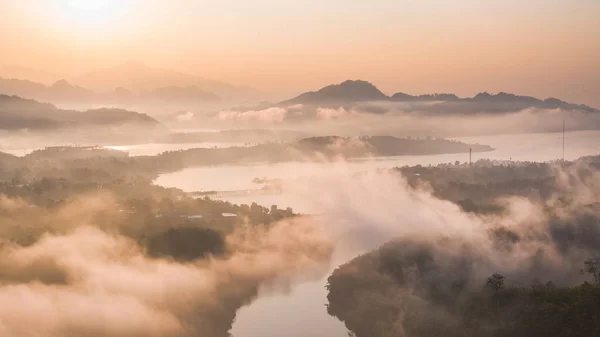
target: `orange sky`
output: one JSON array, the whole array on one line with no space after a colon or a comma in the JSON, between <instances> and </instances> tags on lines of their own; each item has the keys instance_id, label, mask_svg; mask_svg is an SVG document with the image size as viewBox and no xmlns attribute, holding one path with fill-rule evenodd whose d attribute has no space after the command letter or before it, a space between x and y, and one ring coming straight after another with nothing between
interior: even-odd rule
<instances>
[{"instance_id":1,"label":"orange sky","mask_svg":"<svg viewBox=\"0 0 600 337\"><path fill-rule=\"evenodd\" d=\"M132 60L237 84L242 84L286 95L349 79L368 79L389 95L399 90L410 93L449 92L468 95L481 91L506 91L543 97L553 96L600 107L600 0L551 1L483 0L372 0L368 1L338 0L277 1L273 0L236 1L196 0L0 0L0 64L18 65L54 72L67 77Z\"/></svg>"}]
</instances>

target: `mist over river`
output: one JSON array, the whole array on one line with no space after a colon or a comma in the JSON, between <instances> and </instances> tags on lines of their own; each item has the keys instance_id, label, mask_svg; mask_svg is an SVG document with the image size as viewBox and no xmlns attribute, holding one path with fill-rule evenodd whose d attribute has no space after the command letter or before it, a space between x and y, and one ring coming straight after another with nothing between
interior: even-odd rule
<instances>
[{"instance_id":1,"label":"mist over river","mask_svg":"<svg viewBox=\"0 0 600 337\"><path fill-rule=\"evenodd\" d=\"M355 245L342 235L337 242L336 251L327 274L315 281L305 282L286 290L264 288L258 299L239 311L231 333L236 337L342 337L346 336L346 330L342 323L327 314L325 305L327 301L326 280L333 269L352 258L384 243L381 238L376 238L365 245ZM344 175L408 165L434 165L442 163L468 162L469 154L444 154L439 155L382 157L368 160L353 160L343 163L288 163L216 166L191 168L161 176L154 182L162 186L179 188L188 191L218 191L257 190L262 186L252 181L256 178L278 179L293 186L304 186L307 181L333 176L331 172L339 172ZM473 153L473 161L484 159L523 161L552 161L562 158L563 134L559 133L539 134L497 135L489 136L454 138L462 142L485 144L494 147L493 152ZM292 188L277 194L252 193L219 197L233 203L250 203L255 202L268 206L276 204L281 208L292 207L295 212L317 214L325 221L335 221L335 216L322 213L327 210L319 205L324 199L310 197L306 190ZM565 133L565 159L571 160L588 155L600 154L600 131L579 131ZM338 228L343 228L344 224L334 224Z\"/></svg>"}]
</instances>

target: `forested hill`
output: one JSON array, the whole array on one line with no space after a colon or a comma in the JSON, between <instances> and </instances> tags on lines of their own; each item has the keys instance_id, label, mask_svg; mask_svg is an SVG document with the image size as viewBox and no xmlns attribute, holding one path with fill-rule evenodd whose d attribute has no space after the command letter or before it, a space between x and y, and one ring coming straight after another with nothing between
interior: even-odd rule
<instances>
[{"instance_id":1,"label":"forested hill","mask_svg":"<svg viewBox=\"0 0 600 337\"><path fill-rule=\"evenodd\" d=\"M277 162L333 159L404 155L424 155L450 153L468 153L471 148L474 152L492 151L491 147L486 145L470 144L450 140L429 138L425 139L404 139L387 136L363 137L346 137L328 136L308 138L289 143L269 143L246 147L236 147L209 149L201 148L163 153L152 160L172 167L186 167L204 165L229 164L261 162Z\"/></svg>"},{"instance_id":2,"label":"forested hill","mask_svg":"<svg viewBox=\"0 0 600 337\"><path fill-rule=\"evenodd\" d=\"M600 173L600 156L589 156L570 162L543 163L479 161L470 165L441 165L434 167L413 166L397 169L418 192L422 186L435 197L455 203L462 215L454 217L447 226L464 227L467 234L447 236L445 232L398 236L374 251L358 257L336 269L328 280L328 312L342 321L355 337L402 336L425 337L540 337L597 336L600 330L600 209L598 177ZM421 225L410 221L410 215L403 215L396 220L399 227ZM514 216L528 207L535 209L534 216Z\"/></svg>"},{"instance_id":3,"label":"forested hill","mask_svg":"<svg viewBox=\"0 0 600 337\"><path fill-rule=\"evenodd\" d=\"M15 96L0 95L0 129L9 131L24 129L36 131L61 129L83 127L119 127L123 126L140 127L146 130L158 130L167 131L166 127L148 115L122 109L109 108L95 109L83 111L68 110L60 109L53 105Z\"/></svg>"},{"instance_id":4,"label":"forested hill","mask_svg":"<svg viewBox=\"0 0 600 337\"><path fill-rule=\"evenodd\" d=\"M240 146L224 148L200 148L167 152L154 156L129 157L127 153L100 147L50 147L32 152L24 157L17 157L6 154L0 157L1 164L0 179L11 180L16 175L19 179L41 175L45 172L54 176L56 172L66 173L65 167L71 167L77 174L86 175L91 179L104 170L114 172L123 178L132 179L136 177L152 180L162 173L171 172L194 166L255 163L345 159L400 155L420 155L450 153L468 153L470 149L477 152L492 150L488 145L468 144L456 141L430 138L426 139L404 139L386 136L350 138L331 136L323 137L306 138L299 141L287 143L268 143L246 147ZM52 167L61 167L62 171L54 171Z\"/></svg>"}]
</instances>

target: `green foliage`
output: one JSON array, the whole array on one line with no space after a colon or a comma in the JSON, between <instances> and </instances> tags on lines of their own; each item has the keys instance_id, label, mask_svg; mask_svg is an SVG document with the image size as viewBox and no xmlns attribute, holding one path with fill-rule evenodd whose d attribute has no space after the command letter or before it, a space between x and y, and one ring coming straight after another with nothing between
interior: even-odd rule
<instances>
[{"instance_id":1,"label":"green foliage","mask_svg":"<svg viewBox=\"0 0 600 337\"><path fill-rule=\"evenodd\" d=\"M537 337L597 336L600 331L600 285L584 285L573 287L556 287L553 283L536 281L529 287L504 287L504 277L496 274L489 278L487 284L492 280L493 293L481 287L447 292L445 297L438 294L433 297L422 293L383 273L374 273L364 259L360 257L363 267L354 262L352 266L339 268L329 279L328 312L342 320L357 337L397 336L432 337L461 336L484 337Z\"/></svg>"},{"instance_id":2,"label":"green foliage","mask_svg":"<svg viewBox=\"0 0 600 337\"><path fill-rule=\"evenodd\" d=\"M155 257L169 257L179 261L191 261L199 258L203 258L210 255L217 256L225 253L225 242L222 234L211 229L188 227L172 228L164 232L158 233L151 236L144 240L149 255Z\"/></svg>"}]
</instances>

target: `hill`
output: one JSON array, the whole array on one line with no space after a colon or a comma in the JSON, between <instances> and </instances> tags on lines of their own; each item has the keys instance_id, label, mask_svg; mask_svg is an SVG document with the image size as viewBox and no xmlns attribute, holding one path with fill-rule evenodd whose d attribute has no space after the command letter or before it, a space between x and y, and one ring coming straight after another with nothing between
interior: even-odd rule
<instances>
[{"instance_id":1,"label":"hill","mask_svg":"<svg viewBox=\"0 0 600 337\"><path fill-rule=\"evenodd\" d=\"M389 97L384 94L372 84L368 82L360 80L349 80L338 84L330 85L315 92L307 92L289 100L284 101L279 104L283 105L304 104L312 105L317 104L348 103L362 101L368 101L389 100Z\"/></svg>"},{"instance_id":2,"label":"hill","mask_svg":"<svg viewBox=\"0 0 600 337\"><path fill-rule=\"evenodd\" d=\"M448 153L462 153L469 152L469 148L476 152L481 152L494 150L490 146L475 144L468 144L456 141L429 137L424 139L404 138L400 138L389 136L349 137L328 136L324 137L314 137L302 139L295 144L295 147L305 153L318 152L334 156L339 155L347 157L382 156L411 155L426 155Z\"/></svg>"},{"instance_id":3,"label":"hill","mask_svg":"<svg viewBox=\"0 0 600 337\"><path fill-rule=\"evenodd\" d=\"M0 78L0 94L9 95L13 95L42 101L63 102L67 101L76 102L91 101L98 97L98 94L84 88L72 85L65 80L59 80L50 85L46 85L28 80Z\"/></svg>"},{"instance_id":4,"label":"hill","mask_svg":"<svg viewBox=\"0 0 600 337\"><path fill-rule=\"evenodd\" d=\"M357 103L375 101L384 101L401 103L406 102L412 103L409 107L403 107L403 111L420 111L434 113L448 113L467 114L481 112L486 113L513 112L531 108L538 109L559 109L573 111L580 111L592 113L600 112L600 110L584 105L569 103L556 98L540 99L528 96L521 96L503 92L492 94L486 92L480 93L473 97L461 98L452 93L426 94L414 96L401 92L388 96L382 92L374 85L368 82L360 80L349 80L339 84L329 85L317 91L307 92L291 99L280 102L279 106L287 106L296 104L329 106L351 105ZM381 108L369 107L380 112Z\"/></svg>"},{"instance_id":5,"label":"hill","mask_svg":"<svg viewBox=\"0 0 600 337\"><path fill-rule=\"evenodd\" d=\"M16 96L0 95L0 129L5 130L17 130L21 129L36 130L44 130L63 129L77 127L117 127L126 126L141 127L149 131L166 130L164 126L154 119L147 115L122 109L106 108L81 111L59 109L54 105Z\"/></svg>"},{"instance_id":6,"label":"hill","mask_svg":"<svg viewBox=\"0 0 600 337\"><path fill-rule=\"evenodd\" d=\"M221 98L213 93L201 90L196 86L184 86L186 87L175 86L161 87L139 93L135 93L122 87L117 88L108 92L99 93L82 87L73 85L65 80L60 80L48 86L43 84L21 79L8 79L0 77L0 94L11 95L55 103L78 103L101 104L128 104L133 103L141 105L145 104L162 103L166 103L178 105L184 104L195 104L219 101Z\"/></svg>"},{"instance_id":7,"label":"hill","mask_svg":"<svg viewBox=\"0 0 600 337\"><path fill-rule=\"evenodd\" d=\"M148 165L159 166L163 172L180 170L187 167L211 165L275 162L286 162L303 161L316 159L320 161L324 159L333 160L344 158L360 158L401 155L422 155L452 153L468 153L470 148L476 152L489 151L493 149L487 145L469 144L450 140L429 138L425 139L404 139L385 136L363 137L348 137L326 136L307 138L288 143L267 143L251 146L236 146L224 148L198 148L185 150L165 152L153 157L139 157L139 161L147 161Z\"/></svg>"},{"instance_id":8,"label":"hill","mask_svg":"<svg viewBox=\"0 0 600 337\"><path fill-rule=\"evenodd\" d=\"M173 101L186 103L219 101L221 98L213 93L202 90L195 86L179 87L173 86L159 88L149 91L144 92L140 95L141 99L146 100L164 102L169 102Z\"/></svg>"},{"instance_id":9,"label":"hill","mask_svg":"<svg viewBox=\"0 0 600 337\"><path fill-rule=\"evenodd\" d=\"M391 96L391 100L398 102L436 102L436 104L431 105L426 109L431 112L444 113L468 113L487 112L489 113L518 111L531 108L542 109L559 109L573 111L580 111L594 113L600 111L589 106L569 103L555 98L549 98L542 100L534 97L524 96L501 92L496 94L492 94L484 92L469 98L460 98L453 94L436 94L413 96L402 93L397 93Z\"/></svg>"},{"instance_id":10,"label":"hill","mask_svg":"<svg viewBox=\"0 0 600 337\"><path fill-rule=\"evenodd\" d=\"M195 87L199 90L207 92L213 93L225 99L243 99L254 98L258 93L255 89L225 83L175 71L164 69L153 68L141 63L135 62L128 62L109 68L87 73L73 79L73 82L84 87L99 91L109 91L121 87L136 92L152 91L159 88L172 87Z\"/></svg>"}]
</instances>

